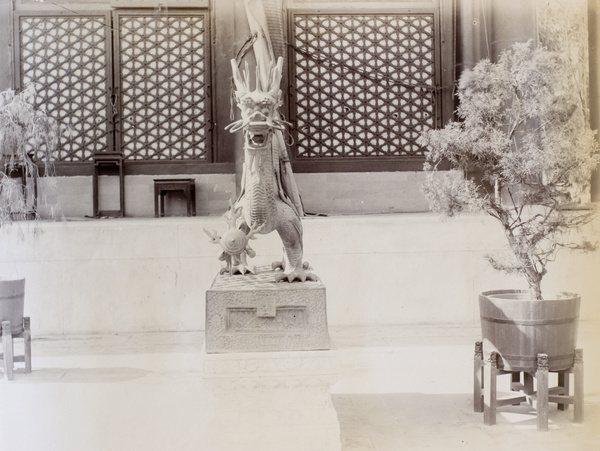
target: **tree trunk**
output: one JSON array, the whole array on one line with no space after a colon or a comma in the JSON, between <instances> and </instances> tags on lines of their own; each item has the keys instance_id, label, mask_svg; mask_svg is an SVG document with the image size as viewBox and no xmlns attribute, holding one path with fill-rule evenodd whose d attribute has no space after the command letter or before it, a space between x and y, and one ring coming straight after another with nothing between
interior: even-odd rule
<instances>
[{"instance_id":1,"label":"tree trunk","mask_svg":"<svg viewBox=\"0 0 600 451\"><path fill-rule=\"evenodd\" d=\"M533 299L539 300L543 300L541 292L541 277L536 280L531 280L528 276L529 291L532 298Z\"/></svg>"},{"instance_id":2,"label":"tree trunk","mask_svg":"<svg viewBox=\"0 0 600 451\"><path fill-rule=\"evenodd\" d=\"M511 249L516 257L518 265L517 269L526 279L529 287L529 291L533 299L542 300L541 287L541 283L543 274L535 268L535 263L528 254L521 247L508 224L504 224L505 232Z\"/></svg>"}]
</instances>

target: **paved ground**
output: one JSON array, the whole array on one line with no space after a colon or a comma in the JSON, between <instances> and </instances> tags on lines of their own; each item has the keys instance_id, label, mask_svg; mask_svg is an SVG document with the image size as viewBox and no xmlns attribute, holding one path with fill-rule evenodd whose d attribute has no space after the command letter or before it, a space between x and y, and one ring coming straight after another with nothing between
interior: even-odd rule
<instances>
[{"instance_id":1,"label":"paved ground","mask_svg":"<svg viewBox=\"0 0 600 451\"><path fill-rule=\"evenodd\" d=\"M584 349L586 386L585 423L572 423L573 411L559 412L554 406L550 413L550 431L541 433L536 430L535 412L527 405L503 407L496 426L484 426L481 414L472 412L472 367L473 345L478 333L476 329L448 327L331 328L332 341L338 354L339 380L331 389L333 402L340 422L342 450L366 450L385 451L430 449L435 450L589 450L600 449L600 336L598 324L581 324L578 345ZM202 383L202 332L159 333L65 337L35 337L33 344L34 370L30 375L16 374L13 382L0 381L0 451L104 451L205 450L206 425L211 414L210 395Z\"/></svg>"},{"instance_id":2,"label":"paved ground","mask_svg":"<svg viewBox=\"0 0 600 451\"><path fill-rule=\"evenodd\" d=\"M497 417L498 423L494 426L485 426L482 421L482 415L472 412L472 397L466 394L438 395L410 393L390 394L333 394L333 400L340 422L342 443L344 451L381 450L391 451L398 450L550 450L600 450L600 407L598 403L586 403L586 421L582 424L573 424L572 413L551 410L549 432L537 432L535 412L526 405L515 407L503 407L503 413Z\"/></svg>"}]
</instances>

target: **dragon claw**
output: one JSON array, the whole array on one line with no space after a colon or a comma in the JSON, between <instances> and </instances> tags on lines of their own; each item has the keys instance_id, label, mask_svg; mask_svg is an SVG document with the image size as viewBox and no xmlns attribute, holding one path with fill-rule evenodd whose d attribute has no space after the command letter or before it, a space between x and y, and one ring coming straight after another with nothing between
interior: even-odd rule
<instances>
[{"instance_id":1,"label":"dragon claw","mask_svg":"<svg viewBox=\"0 0 600 451\"><path fill-rule=\"evenodd\" d=\"M244 275L248 273L255 274L256 274L256 267L251 267L246 265L240 264L241 265L236 265L231 268L231 273L234 274L239 274Z\"/></svg>"},{"instance_id":2,"label":"dragon claw","mask_svg":"<svg viewBox=\"0 0 600 451\"><path fill-rule=\"evenodd\" d=\"M285 269L285 263L282 259L281 261L278 261L272 262L271 267L273 271L284 271Z\"/></svg>"},{"instance_id":3,"label":"dragon claw","mask_svg":"<svg viewBox=\"0 0 600 451\"><path fill-rule=\"evenodd\" d=\"M278 274L275 278L276 282L286 281L292 283L296 281L303 282L308 281L306 280L313 281L318 281L317 277L312 273L308 272L303 269L299 269L287 274Z\"/></svg>"}]
</instances>

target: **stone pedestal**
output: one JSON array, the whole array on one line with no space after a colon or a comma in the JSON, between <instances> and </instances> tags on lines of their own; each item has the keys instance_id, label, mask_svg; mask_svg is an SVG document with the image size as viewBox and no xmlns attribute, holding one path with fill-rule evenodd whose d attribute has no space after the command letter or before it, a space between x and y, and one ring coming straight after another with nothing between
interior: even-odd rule
<instances>
[{"instance_id":1,"label":"stone pedestal","mask_svg":"<svg viewBox=\"0 0 600 451\"><path fill-rule=\"evenodd\" d=\"M329 349L326 308L326 286L320 281L310 281L298 283L275 282L276 273L265 267L260 267L255 275L235 275L223 274L216 277L211 288L206 292L206 353L273 351L320 350Z\"/></svg>"},{"instance_id":2,"label":"stone pedestal","mask_svg":"<svg viewBox=\"0 0 600 451\"><path fill-rule=\"evenodd\" d=\"M325 286L320 280L297 283L275 282L276 273L267 268L259 268L256 275L232 276L225 274L217 276L211 288L206 294L206 336L204 358L204 382L214 395L214 416L208 427L207 449L228 451L341 450L339 421L330 397L330 387L338 378L336 353L330 350L326 311Z\"/></svg>"},{"instance_id":3,"label":"stone pedestal","mask_svg":"<svg viewBox=\"0 0 600 451\"><path fill-rule=\"evenodd\" d=\"M207 449L229 451L279 451L283 450L300 451L332 451L341 449L339 420L330 395L330 387L337 379L337 360L335 351L295 351L291 352L259 352L216 354L204 354L204 382L214 395L214 417L208 426Z\"/></svg>"}]
</instances>

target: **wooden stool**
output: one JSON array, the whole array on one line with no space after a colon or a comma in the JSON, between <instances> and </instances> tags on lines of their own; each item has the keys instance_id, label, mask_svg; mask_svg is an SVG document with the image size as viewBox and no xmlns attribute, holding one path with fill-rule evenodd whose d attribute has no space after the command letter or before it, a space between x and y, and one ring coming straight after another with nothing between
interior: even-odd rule
<instances>
[{"instance_id":1,"label":"wooden stool","mask_svg":"<svg viewBox=\"0 0 600 451\"><path fill-rule=\"evenodd\" d=\"M25 373L29 373L32 371L31 362L31 344L30 321L30 317L23 317L23 330L19 333L15 333L11 331L11 325L10 321L2 321L2 348L3 352L1 360L3 360L4 374L5 379L9 380L13 380L14 362L25 362ZM24 338L24 356L14 356L14 338Z\"/></svg>"},{"instance_id":2,"label":"wooden stool","mask_svg":"<svg viewBox=\"0 0 600 451\"><path fill-rule=\"evenodd\" d=\"M583 421L583 353L581 349L575 349L572 367L563 370L549 371L548 364L548 356L540 352L537 356L537 369L533 372L522 372L523 376L521 383L521 371L505 371L497 367L500 355L496 352L485 353L485 360L481 342L476 342L474 362L474 412L484 412L484 422L487 426L496 424L496 411L498 407L509 405L518 405L522 402L527 401L532 405L536 401L537 421L537 427L539 431L548 431L548 402L558 403L558 410L567 410L569 404L574 404L574 422L579 423ZM501 399L497 399L497 376L511 374L511 390L522 394ZM554 387L549 387L549 372L558 373L558 385ZM574 373L574 393L570 397L569 373ZM537 379L537 390L534 390L534 378Z\"/></svg>"},{"instance_id":3,"label":"wooden stool","mask_svg":"<svg viewBox=\"0 0 600 451\"><path fill-rule=\"evenodd\" d=\"M122 154L118 152L99 152L94 154L93 159L93 213L94 217L99 217L103 216L110 217L124 217L124 205L125 201L124 188L124 159ZM100 211L99 206L99 176L103 171L107 172L111 170L117 172L119 183L119 210L104 211Z\"/></svg>"},{"instance_id":4,"label":"wooden stool","mask_svg":"<svg viewBox=\"0 0 600 451\"><path fill-rule=\"evenodd\" d=\"M155 213L155 217L159 218L159 212L161 217L165 217L164 198L168 191L182 191L186 197L187 207L187 216L196 216L195 195L195 180L190 178L188 179L154 179L154 191ZM160 198L160 211L159 208L159 196Z\"/></svg>"}]
</instances>

